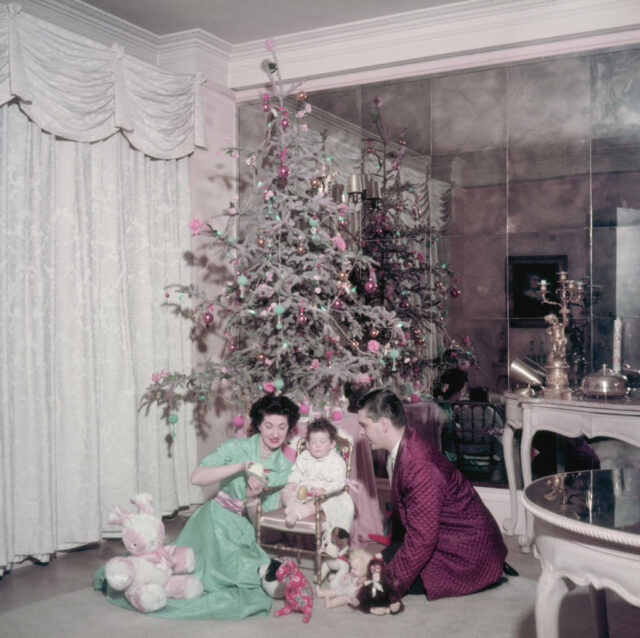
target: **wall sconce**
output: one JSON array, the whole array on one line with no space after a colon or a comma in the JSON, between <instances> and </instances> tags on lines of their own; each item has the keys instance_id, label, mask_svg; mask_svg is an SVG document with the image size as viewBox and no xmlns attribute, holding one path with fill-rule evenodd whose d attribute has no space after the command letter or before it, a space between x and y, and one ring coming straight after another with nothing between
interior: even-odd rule
<instances>
[{"instance_id":1,"label":"wall sconce","mask_svg":"<svg viewBox=\"0 0 640 638\"><path fill-rule=\"evenodd\" d=\"M358 203L362 200L364 192L363 181L363 175L357 174L348 175L346 186L346 190L348 197L348 199L354 203Z\"/></svg>"}]
</instances>

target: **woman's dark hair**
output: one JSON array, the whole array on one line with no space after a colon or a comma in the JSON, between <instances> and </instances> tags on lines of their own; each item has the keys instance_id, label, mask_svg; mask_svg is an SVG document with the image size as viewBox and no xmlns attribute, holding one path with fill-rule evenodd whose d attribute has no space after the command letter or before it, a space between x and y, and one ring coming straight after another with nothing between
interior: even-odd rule
<instances>
[{"instance_id":1,"label":"woman's dark hair","mask_svg":"<svg viewBox=\"0 0 640 638\"><path fill-rule=\"evenodd\" d=\"M359 402L359 409L364 409L373 421L377 421L383 417L388 418L394 427L401 428L406 425L405 411L401 400L392 391L381 389L376 389L369 392L362 397Z\"/></svg>"},{"instance_id":2,"label":"woman's dark hair","mask_svg":"<svg viewBox=\"0 0 640 638\"><path fill-rule=\"evenodd\" d=\"M249 434L251 435L259 433L258 427L262 422L266 415L279 415L287 417L289 431L297 424L299 417L299 408L292 400L283 395L276 396L269 394L257 400L251 407L249 414L251 421Z\"/></svg>"},{"instance_id":3,"label":"woman's dark hair","mask_svg":"<svg viewBox=\"0 0 640 638\"><path fill-rule=\"evenodd\" d=\"M320 417L310 422L307 428L306 435L307 441L313 432L327 432L331 441L335 441L337 434L337 429L326 417Z\"/></svg>"},{"instance_id":4,"label":"woman's dark hair","mask_svg":"<svg viewBox=\"0 0 640 638\"><path fill-rule=\"evenodd\" d=\"M457 368L447 368L439 377L434 384L432 392L435 400L448 400L455 394L463 389L468 380L467 373Z\"/></svg>"}]
</instances>

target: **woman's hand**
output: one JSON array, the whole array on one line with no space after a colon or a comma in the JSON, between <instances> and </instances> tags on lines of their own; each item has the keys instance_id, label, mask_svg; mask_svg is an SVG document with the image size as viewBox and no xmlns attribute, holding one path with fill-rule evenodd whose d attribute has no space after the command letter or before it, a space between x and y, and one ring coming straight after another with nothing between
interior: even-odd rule
<instances>
[{"instance_id":1,"label":"woman's hand","mask_svg":"<svg viewBox=\"0 0 640 638\"><path fill-rule=\"evenodd\" d=\"M258 477L254 475L249 475L247 480L246 499L249 500L255 498L263 492L264 488L264 482Z\"/></svg>"}]
</instances>

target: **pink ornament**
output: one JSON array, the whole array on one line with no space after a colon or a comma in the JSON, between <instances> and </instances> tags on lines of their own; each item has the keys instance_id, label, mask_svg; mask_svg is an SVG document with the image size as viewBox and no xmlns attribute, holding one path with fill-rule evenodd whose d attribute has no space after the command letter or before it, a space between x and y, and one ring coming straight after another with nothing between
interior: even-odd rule
<instances>
[{"instance_id":1,"label":"pink ornament","mask_svg":"<svg viewBox=\"0 0 640 638\"><path fill-rule=\"evenodd\" d=\"M377 340L373 339L369 341L367 345L367 349L371 352L375 354L379 351L380 345L380 344Z\"/></svg>"},{"instance_id":2,"label":"pink ornament","mask_svg":"<svg viewBox=\"0 0 640 638\"><path fill-rule=\"evenodd\" d=\"M420 401L420 397L418 394L414 393L410 396L410 400L412 403L416 403Z\"/></svg>"},{"instance_id":3,"label":"pink ornament","mask_svg":"<svg viewBox=\"0 0 640 638\"><path fill-rule=\"evenodd\" d=\"M331 417L333 421L338 421L342 420L343 416L343 412L341 410L337 409L332 412Z\"/></svg>"},{"instance_id":4,"label":"pink ornament","mask_svg":"<svg viewBox=\"0 0 640 638\"><path fill-rule=\"evenodd\" d=\"M299 326L305 326L308 322L308 317L305 313L300 313L297 318L297 322Z\"/></svg>"},{"instance_id":5,"label":"pink ornament","mask_svg":"<svg viewBox=\"0 0 640 638\"><path fill-rule=\"evenodd\" d=\"M207 311L202 314L201 320L203 324L204 325L208 327L209 326L213 323L214 319L214 317L212 313Z\"/></svg>"},{"instance_id":6,"label":"pink ornament","mask_svg":"<svg viewBox=\"0 0 640 638\"><path fill-rule=\"evenodd\" d=\"M236 428L239 428L243 426L245 422L245 420L244 416L240 415L235 415L232 420L233 424Z\"/></svg>"},{"instance_id":7,"label":"pink ornament","mask_svg":"<svg viewBox=\"0 0 640 638\"><path fill-rule=\"evenodd\" d=\"M455 298L462 294L460 289L454 286L450 289L450 296Z\"/></svg>"},{"instance_id":8,"label":"pink ornament","mask_svg":"<svg viewBox=\"0 0 640 638\"><path fill-rule=\"evenodd\" d=\"M268 101L264 101L266 102L263 102L262 109L264 112L268 112L270 110L270 106Z\"/></svg>"},{"instance_id":9,"label":"pink ornament","mask_svg":"<svg viewBox=\"0 0 640 638\"><path fill-rule=\"evenodd\" d=\"M368 294L374 293L377 289L377 285L374 280L370 279L366 282L365 281L364 288L365 292L370 293Z\"/></svg>"},{"instance_id":10,"label":"pink ornament","mask_svg":"<svg viewBox=\"0 0 640 638\"><path fill-rule=\"evenodd\" d=\"M263 391L269 394L274 392L275 391L275 387L273 383L274 382L267 381L269 382L264 382L262 385Z\"/></svg>"},{"instance_id":11,"label":"pink ornament","mask_svg":"<svg viewBox=\"0 0 640 638\"><path fill-rule=\"evenodd\" d=\"M309 403L304 402L299 405L299 410L301 415L306 415L310 413L311 407Z\"/></svg>"},{"instance_id":12,"label":"pink ornament","mask_svg":"<svg viewBox=\"0 0 640 638\"><path fill-rule=\"evenodd\" d=\"M290 172L289 168L285 165L283 164L279 166L278 170L278 174L279 178L285 179L289 177Z\"/></svg>"},{"instance_id":13,"label":"pink ornament","mask_svg":"<svg viewBox=\"0 0 640 638\"><path fill-rule=\"evenodd\" d=\"M336 310L342 310L344 307L344 303L342 299L338 298L337 298L332 302L331 307Z\"/></svg>"},{"instance_id":14,"label":"pink ornament","mask_svg":"<svg viewBox=\"0 0 640 638\"><path fill-rule=\"evenodd\" d=\"M287 117L283 117L281 120L281 126L283 129L287 129L289 125L289 121Z\"/></svg>"}]
</instances>

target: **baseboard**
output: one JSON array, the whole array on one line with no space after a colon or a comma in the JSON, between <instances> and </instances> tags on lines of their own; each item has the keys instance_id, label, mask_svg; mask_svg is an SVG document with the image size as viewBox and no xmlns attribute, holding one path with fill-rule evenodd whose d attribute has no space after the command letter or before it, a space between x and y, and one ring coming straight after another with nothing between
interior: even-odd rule
<instances>
[{"instance_id":1,"label":"baseboard","mask_svg":"<svg viewBox=\"0 0 640 638\"><path fill-rule=\"evenodd\" d=\"M505 532L504 522L511 518L511 510L509 490L504 488L495 488L480 486L475 486L476 490L485 504L499 524L501 530ZM525 517L524 508L521 501L521 490L517 491L517 521L514 532L515 535L523 535L525 532Z\"/></svg>"}]
</instances>

